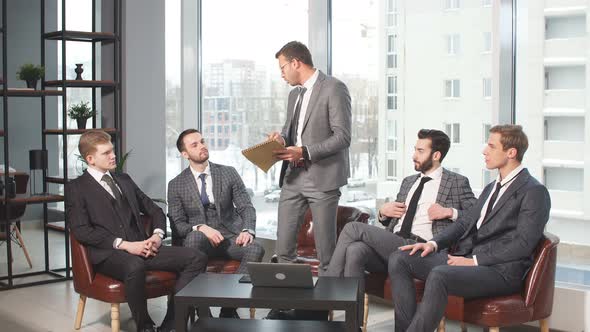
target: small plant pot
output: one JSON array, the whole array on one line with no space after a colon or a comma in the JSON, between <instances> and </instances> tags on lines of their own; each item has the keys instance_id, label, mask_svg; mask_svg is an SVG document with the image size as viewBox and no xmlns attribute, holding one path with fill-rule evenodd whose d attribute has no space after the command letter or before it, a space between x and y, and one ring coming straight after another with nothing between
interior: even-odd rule
<instances>
[{"instance_id":1,"label":"small plant pot","mask_svg":"<svg viewBox=\"0 0 590 332\"><path fill-rule=\"evenodd\" d=\"M87 120L89 119L84 118L86 119L76 119L78 129L86 129Z\"/></svg>"},{"instance_id":2,"label":"small plant pot","mask_svg":"<svg viewBox=\"0 0 590 332\"><path fill-rule=\"evenodd\" d=\"M27 88L31 88L36 90L38 80L34 79L36 80L26 80L26 82Z\"/></svg>"}]
</instances>

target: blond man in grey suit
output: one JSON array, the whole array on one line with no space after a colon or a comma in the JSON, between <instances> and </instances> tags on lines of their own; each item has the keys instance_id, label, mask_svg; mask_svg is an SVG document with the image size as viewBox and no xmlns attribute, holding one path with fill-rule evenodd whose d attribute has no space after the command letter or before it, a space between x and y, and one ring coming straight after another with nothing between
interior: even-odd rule
<instances>
[{"instance_id":1,"label":"blond man in grey suit","mask_svg":"<svg viewBox=\"0 0 590 332\"><path fill-rule=\"evenodd\" d=\"M389 255L403 245L419 242L425 242L462 216L476 201L467 178L443 168L441 164L450 147L449 137L441 130L423 129L418 132L418 138L413 156L414 167L419 173L404 178L395 202L385 203L379 210L379 220L386 225L386 229L357 222L348 223L341 233L327 273L329 276L364 277L365 270L372 272L386 272Z\"/></svg>"}]
</instances>

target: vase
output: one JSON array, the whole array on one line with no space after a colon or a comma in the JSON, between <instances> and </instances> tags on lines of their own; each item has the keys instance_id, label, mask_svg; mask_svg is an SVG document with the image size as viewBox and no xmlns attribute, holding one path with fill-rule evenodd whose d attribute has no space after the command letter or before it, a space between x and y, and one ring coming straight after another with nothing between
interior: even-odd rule
<instances>
[{"instance_id":1,"label":"vase","mask_svg":"<svg viewBox=\"0 0 590 332\"><path fill-rule=\"evenodd\" d=\"M78 129L86 129L87 118L83 118L85 119L76 119Z\"/></svg>"},{"instance_id":2,"label":"vase","mask_svg":"<svg viewBox=\"0 0 590 332\"><path fill-rule=\"evenodd\" d=\"M36 79L29 79L31 80L26 80L26 81L27 88L31 88L35 90L36 90L36 88L38 80Z\"/></svg>"},{"instance_id":3,"label":"vase","mask_svg":"<svg viewBox=\"0 0 590 332\"><path fill-rule=\"evenodd\" d=\"M81 76L84 70L83 67L82 69L83 64L75 64L76 66L75 70L74 70L77 75L75 79L76 80L83 80L82 76Z\"/></svg>"}]
</instances>

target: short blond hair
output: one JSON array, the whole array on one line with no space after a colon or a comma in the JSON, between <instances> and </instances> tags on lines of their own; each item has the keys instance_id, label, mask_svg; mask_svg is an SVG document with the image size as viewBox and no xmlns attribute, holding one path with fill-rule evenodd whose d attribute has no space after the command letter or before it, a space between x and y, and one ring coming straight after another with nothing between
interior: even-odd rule
<instances>
[{"instance_id":1,"label":"short blond hair","mask_svg":"<svg viewBox=\"0 0 590 332\"><path fill-rule=\"evenodd\" d=\"M95 153L97 150L97 145L103 144L107 144L111 142L111 136L106 132L102 130L90 130L81 135L78 146L79 153L85 160L88 155Z\"/></svg>"},{"instance_id":2,"label":"short blond hair","mask_svg":"<svg viewBox=\"0 0 590 332\"><path fill-rule=\"evenodd\" d=\"M494 126L490 129L490 133L497 133L501 135L500 141L503 147L504 151L510 148L514 148L517 150L517 154L516 159L520 162L522 162L525 153L528 148L528 139L521 126L519 125L506 124L504 125L498 125Z\"/></svg>"}]
</instances>

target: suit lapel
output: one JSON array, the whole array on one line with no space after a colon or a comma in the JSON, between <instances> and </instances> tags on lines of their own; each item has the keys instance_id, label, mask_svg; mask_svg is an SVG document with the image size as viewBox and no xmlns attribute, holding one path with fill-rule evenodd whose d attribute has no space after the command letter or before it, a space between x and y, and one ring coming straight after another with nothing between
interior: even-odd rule
<instances>
[{"instance_id":1,"label":"suit lapel","mask_svg":"<svg viewBox=\"0 0 590 332\"><path fill-rule=\"evenodd\" d=\"M519 190L522 186L528 182L530 175L527 169L523 169L519 175L514 179L512 184L508 187L494 206L490 213L482 223L482 226L486 224L502 207L511 197L515 192Z\"/></svg>"},{"instance_id":2,"label":"suit lapel","mask_svg":"<svg viewBox=\"0 0 590 332\"><path fill-rule=\"evenodd\" d=\"M212 180L213 186L212 190L214 198L217 214L220 221L222 220L220 214L221 210L220 203L222 188L222 184L221 173L217 165L213 163L209 162Z\"/></svg>"},{"instance_id":3,"label":"suit lapel","mask_svg":"<svg viewBox=\"0 0 590 332\"><path fill-rule=\"evenodd\" d=\"M92 177L87 171L84 171L82 177L86 183L85 187L90 191L94 193L92 196L102 199L106 200L113 204L115 203L115 199Z\"/></svg>"},{"instance_id":4,"label":"suit lapel","mask_svg":"<svg viewBox=\"0 0 590 332\"><path fill-rule=\"evenodd\" d=\"M136 222L140 222L139 207L137 206L137 202L135 198L135 194L127 183L118 175L111 173L112 176L122 193L123 197L128 203L135 218ZM140 230L144 228L140 228Z\"/></svg>"},{"instance_id":5,"label":"suit lapel","mask_svg":"<svg viewBox=\"0 0 590 332\"><path fill-rule=\"evenodd\" d=\"M107 192L105 188L99 183L85 170L82 176L83 180L84 178L85 183L84 187L87 189L90 195L93 199L105 201L106 204L102 204L102 206L107 206L111 208L113 213L119 217L120 220L122 217L119 213L118 209L115 208L116 202L115 198L111 194Z\"/></svg>"},{"instance_id":6,"label":"suit lapel","mask_svg":"<svg viewBox=\"0 0 590 332\"><path fill-rule=\"evenodd\" d=\"M402 187L400 188L400 192L402 195L401 199L403 199L402 204L403 202L404 204L407 199L410 190L413 185L420 176L420 174L419 173L414 175L407 179L407 181L402 182Z\"/></svg>"},{"instance_id":7,"label":"suit lapel","mask_svg":"<svg viewBox=\"0 0 590 332\"><path fill-rule=\"evenodd\" d=\"M447 170L443 168L442 173L441 180L437 197L436 202L437 203L444 206L444 203L450 193L451 186L449 185L450 179L449 180L450 175L448 171Z\"/></svg>"},{"instance_id":8,"label":"suit lapel","mask_svg":"<svg viewBox=\"0 0 590 332\"><path fill-rule=\"evenodd\" d=\"M197 185L196 180L189 166L184 170L182 174L183 178L183 182L187 184L189 188L188 193L192 202L193 202L202 215L204 214L204 209L202 204L200 200L200 193Z\"/></svg>"},{"instance_id":9,"label":"suit lapel","mask_svg":"<svg viewBox=\"0 0 590 332\"><path fill-rule=\"evenodd\" d=\"M317 79L313 87L312 91L306 111L303 125L302 130L302 134L305 129L310 118L311 114L315 109L315 105L317 104L321 91L322 86L324 81L326 77L320 70Z\"/></svg>"}]
</instances>

